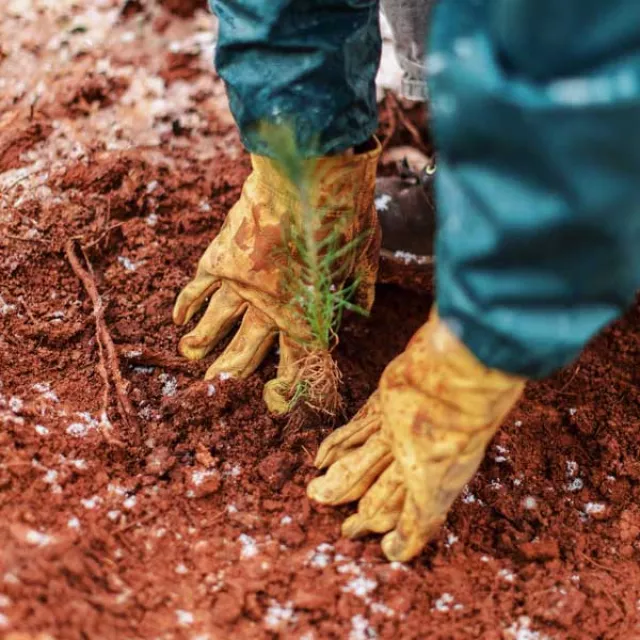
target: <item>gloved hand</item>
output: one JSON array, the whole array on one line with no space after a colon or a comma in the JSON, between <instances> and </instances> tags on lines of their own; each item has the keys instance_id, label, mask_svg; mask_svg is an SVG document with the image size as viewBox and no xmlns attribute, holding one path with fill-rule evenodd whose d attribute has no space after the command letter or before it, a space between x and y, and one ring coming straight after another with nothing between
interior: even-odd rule
<instances>
[{"instance_id":1,"label":"gloved hand","mask_svg":"<svg viewBox=\"0 0 640 640\"><path fill-rule=\"evenodd\" d=\"M307 334L307 329L292 310L291 303L283 289L282 266L282 224L301 215L300 189L292 183L279 163L267 157L252 155L253 171L246 181L240 199L230 211L220 232L209 246L200 260L195 278L182 290L175 304L173 315L175 324L185 325L211 295L209 305L197 326L180 340L179 351L189 359L201 359L241 320L239 329L225 350L208 370L205 377L209 379L223 373L242 378L251 374L262 361L279 333L280 357L277 378L265 385L264 398L270 410L281 414L289 409L288 389L293 382L302 353L299 340ZM373 150L363 153L348 153L308 160L307 183L307 205L319 209L344 225L344 243L363 237L350 251L341 256L339 288L348 280L358 277L359 284L354 303L367 310L372 306L377 269L380 235L374 204L375 175L380 146L376 139Z\"/></svg>"},{"instance_id":2,"label":"gloved hand","mask_svg":"<svg viewBox=\"0 0 640 640\"><path fill-rule=\"evenodd\" d=\"M309 497L321 503L335 505L359 500L358 511L343 523L342 535L353 538L372 532L387 534L382 541L383 552L389 560L406 561L417 555L442 524L451 505L478 468L488 444L501 422L520 396L525 383L523 379L484 367L438 317L434 310L429 320L414 336L404 352L390 363L382 375L378 389L350 423L334 432L322 443L315 461L317 468L329 468L325 476L314 479L307 488Z\"/></svg>"}]
</instances>

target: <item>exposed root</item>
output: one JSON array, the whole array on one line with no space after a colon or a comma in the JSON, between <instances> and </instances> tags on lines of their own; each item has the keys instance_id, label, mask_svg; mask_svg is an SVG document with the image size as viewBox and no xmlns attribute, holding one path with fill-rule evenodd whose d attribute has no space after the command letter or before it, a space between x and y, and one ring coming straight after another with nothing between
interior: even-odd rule
<instances>
[{"instance_id":1,"label":"exposed root","mask_svg":"<svg viewBox=\"0 0 640 640\"><path fill-rule=\"evenodd\" d=\"M388 115L389 123L384 139L382 142L382 151L384 151L388 145L389 145L395 134L397 129L398 119L396 114L396 110L390 106L390 101L385 99L385 105L386 111ZM397 108L397 101L395 105Z\"/></svg>"},{"instance_id":2,"label":"exposed root","mask_svg":"<svg viewBox=\"0 0 640 640\"><path fill-rule=\"evenodd\" d=\"M175 357L142 345L120 344L116 347L120 356L124 358L131 365L160 367L167 369L188 372L192 372L199 364L189 361L181 357Z\"/></svg>"},{"instance_id":3,"label":"exposed root","mask_svg":"<svg viewBox=\"0 0 640 640\"><path fill-rule=\"evenodd\" d=\"M410 120L405 113L394 94L389 93L389 98L392 103L392 112L396 114L400 122L409 133L414 143L418 149L425 149L426 146L418 129Z\"/></svg>"},{"instance_id":4,"label":"exposed root","mask_svg":"<svg viewBox=\"0 0 640 640\"><path fill-rule=\"evenodd\" d=\"M305 404L318 413L323 413L334 417L343 408L343 400L339 390L342 380L342 375L330 351L326 350L315 350L307 353L300 363L296 380L296 385L302 385L302 398Z\"/></svg>"},{"instance_id":5,"label":"exposed root","mask_svg":"<svg viewBox=\"0 0 640 640\"><path fill-rule=\"evenodd\" d=\"M298 372L292 387L291 411L287 424L288 428L301 426L313 416L323 415L332 419L343 412L344 403L340 390L342 382L342 375L337 364L329 350L309 350L299 363Z\"/></svg>"},{"instance_id":6,"label":"exposed root","mask_svg":"<svg viewBox=\"0 0 640 640\"><path fill-rule=\"evenodd\" d=\"M70 240L66 245L65 249L68 260L75 274L81 281L93 304L96 329L96 340L98 345L99 359L97 370L104 383L102 409L101 431L107 443L120 447L126 447L122 441L110 434L111 427L108 421L108 412L110 387L109 372L111 374L119 412L128 430L133 434L140 435L140 431L133 407L128 397L123 379L120 371L118 355L104 319L104 303L97 289L91 265L86 255L84 256L88 270L81 265L76 254L74 241Z\"/></svg>"}]
</instances>

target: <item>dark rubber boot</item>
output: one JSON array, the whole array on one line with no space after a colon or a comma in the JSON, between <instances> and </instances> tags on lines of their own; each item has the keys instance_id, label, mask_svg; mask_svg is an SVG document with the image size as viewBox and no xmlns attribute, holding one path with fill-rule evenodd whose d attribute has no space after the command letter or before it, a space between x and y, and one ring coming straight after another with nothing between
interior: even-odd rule
<instances>
[{"instance_id":1,"label":"dark rubber boot","mask_svg":"<svg viewBox=\"0 0 640 640\"><path fill-rule=\"evenodd\" d=\"M435 214L434 179L435 168L428 167L417 173L411 170L405 163L401 168L399 176L378 178L376 182L376 191L375 204L382 230L382 246L378 281L382 283L391 283L415 290L430 290L432 286L433 264L433 249L436 223Z\"/></svg>"}]
</instances>

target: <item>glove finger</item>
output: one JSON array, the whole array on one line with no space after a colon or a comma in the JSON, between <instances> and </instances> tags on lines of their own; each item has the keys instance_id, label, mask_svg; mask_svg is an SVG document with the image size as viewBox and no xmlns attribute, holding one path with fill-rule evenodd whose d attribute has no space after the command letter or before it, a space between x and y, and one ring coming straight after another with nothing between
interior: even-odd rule
<instances>
[{"instance_id":1,"label":"glove finger","mask_svg":"<svg viewBox=\"0 0 640 640\"><path fill-rule=\"evenodd\" d=\"M455 464L455 459L448 456L441 458L423 455L417 462L415 456L399 455L397 450L398 462L402 469L406 490L406 494L401 514L394 530L387 534L382 541L382 549L386 557L391 561L407 561L419 554L432 536L437 532L444 522L450 504L472 474L471 472L452 495L445 498L445 494L449 493L444 480L451 466ZM402 459L410 463L402 465Z\"/></svg>"},{"instance_id":2,"label":"glove finger","mask_svg":"<svg viewBox=\"0 0 640 640\"><path fill-rule=\"evenodd\" d=\"M205 375L205 379L210 379L224 373L233 377L244 378L250 375L261 364L272 345L277 332L277 327L264 313L254 307L250 306L243 319L239 329L225 350L208 369Z\"/></svg>"},{"instance_id":3,"label":"glove finger","mask_svg":"<svg viewBox=\"0 0 640 640\"><path fill-rule=\"evenodd\" d=\"M312 499L320 503L335 505L347 503L359 499L369 488L393 460L390 448L384 437L379 433L374 433L364 445L348 453L330 467L324 476L312 480L307 489L307 495Z\"/></svg>"},{"instance_id":4,"label":"glove finger","mask_svg":"<svg viewBox=\"0 0 640 640\"><path fill-rule=\"evenodd\" d=\"M364 444L372 436L381 429L381 417L378 392L376 391L348 424L336 430L322 442L315 459L314 464L318 469L324 469L335 463L354 449Z\"/></svg>"},{"instance_id":5,"label":"glove finger","mask_svg":"<svg viewBox=\"0 0 640 640\"><path fill-rule=\"evenodd\" d=\"M285 414L290 408L290 400L299 364L304 354L304 349L299 343L282 331L279 340L279 361L277 377L267 383L264 388L263 397L269 410L274 413Z\"/></svg>"},{"instance_id":6,"label":"glove finger","mask_svg":"<svg viewBox=\"0 0 640 640\"><path fill-rule=\"evenodd\" d=\"M397 462L393 462L359 501L357 513L345 520L342 527L342 533L345 537L354 538L371 533L386 533L395 527L401 514L406 492L400 467Z\"/></svg>"},{"instance_id":7,"label":"glove finger","mask_svg":"<svg viewBox=\"0 0 640 640\"><path fill-rule=\"evenodd\" d=\"M205 313L195 328L181 339L179 345L179 350L182 355L193 360L201 359L224 337L228 334L231 329L247 308L247 304L227 283L223 283L219 290L214 294Z\"/></svg>"},{"instance_id":8,"label":"glove finger","mask_svg":"<svg viewBox=\"0 0 640 640\"><path fill-rule=\"evenodd\" d=\"M197 273L194 279L189 282L181 291L175 303L173 311L173 320L175 324L181 326L189 322L193 316L202 306L204 302L220 285L220 279L206 272L199 267Z\"/></svg>"},{"instance_id":9,"label":"glove finger","mask_svg":"<svg viewBox=\"0 0 640 640\"><path fill-rule=\"evenodd\" d=\"M428 514L409 492L407 493L401 515L394 530L387 534L382 541L382 549L386 557L391 561L405 562L419 554L430 539L440 529L446 518L446 513Z\"/></svg>"},{"instance_id":10,"label":"glove finger","mask_svg":"<svg viewBox=\"0 0 640 640\"><path fill-rule=\"evenodd\" d=\"M485 448L496 429L490 429L473 435L464 446L460 445L456 447L457 451L453 454L446 448L438 447L435 440L428 455L422 455L419 462L415 465L415 454L409 458L406 448L404 453L396 450L399 460L405 459L414 463L402 466L407 493L401 515L395 529L382 540L382 550L390 561L406 561L419 554L428 541L434 536L446 520L447 513L453 502L473 476L482 461Z\"/></svg>"}]
</instances>

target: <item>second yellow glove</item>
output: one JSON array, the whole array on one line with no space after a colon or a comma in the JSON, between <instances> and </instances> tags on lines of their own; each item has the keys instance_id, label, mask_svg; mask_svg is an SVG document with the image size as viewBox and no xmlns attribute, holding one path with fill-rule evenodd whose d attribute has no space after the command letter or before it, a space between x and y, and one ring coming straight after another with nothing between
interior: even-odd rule
<instances>
[{"instance_id":1,"label":"second yellow glove","mask_svg":"<svg viewBox=\"0 0 640 640\"><path fill-rule=\"evenodd\" d=\"M417 332L403 353L390 363L382 376L378 389L352 421L332 434L322 443L316 458L318 468L328 468L327 474L312 481L308 488L308 496L321 503L337 505L359 500L358 511L344 522L341 532L348 537L356 537L372 532L386 534L382 542L383 551L389 560L406 561L418 554L443 523L451 505L478 468L488 444L503 419L521 395L525 382L520 378L486 368L453 334L434 312L428 323Z\"/></svg>"}]
</instances>

